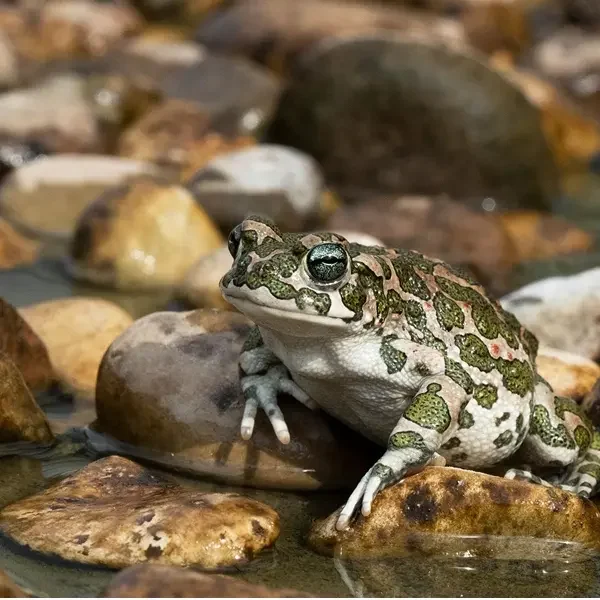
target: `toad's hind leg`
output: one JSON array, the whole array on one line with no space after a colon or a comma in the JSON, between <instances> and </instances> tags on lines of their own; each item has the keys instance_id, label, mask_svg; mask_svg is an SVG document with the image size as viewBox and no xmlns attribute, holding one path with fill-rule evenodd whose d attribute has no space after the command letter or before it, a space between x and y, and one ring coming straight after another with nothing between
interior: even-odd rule
<instances>
[{"instance_id":1,"label":"toad's hind leg","mask_svg":"<svg viewBox=\"0 0 600 600\"><path fill-rule=\"evenodd\" d=\"M442 444L451 436L458 426L459 412L466 399L465 391L446 375L429 376L423 380L418 391L393 430L388 441L388 449L372 468L367 472L353 492L342 510L336 524L338 531L346 528L356 509L362 504L362 514L366 516L370 513L373 499L380 490L400 480L411 470L417 470L433 461L438 464L444 459L437 453Z\"/></svg>"},{"instance_id":2,"label":"toad's hind leg","mask_svg":"<svg viewBox=\"0 0 600 600\"><path fill-rule=\"evenodd\" d=\"M507 478L523 479L536 483L547 485L554 485L583 496L589 496L595 491L600 480L600 438L578 404L571 399L555 396L551 388L544 380L540 379L536 384L529 431L519 451L520 456L535 467L550 468L555 467L563 469L563 475L548 482L526 470L512 469L506 473Z\"/></svg>"}]
</instances>

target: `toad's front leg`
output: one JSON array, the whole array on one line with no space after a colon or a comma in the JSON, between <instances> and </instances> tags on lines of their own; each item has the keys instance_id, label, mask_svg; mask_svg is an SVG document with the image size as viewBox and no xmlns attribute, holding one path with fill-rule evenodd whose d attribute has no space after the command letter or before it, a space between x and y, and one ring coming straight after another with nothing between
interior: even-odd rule
<instances>
[{"instance_id":1,"label":"toad's front leg","mask_svg":"<svg viewBox=\"0 0 600 600\"><path fill-rule=\"evenodd\" d=\"M290 440L290 434L283 414L278 405L277 398L280 393L287 393L311 409L316 409L317 405L291 378L288 370L271 350L264 345L260 331L258 327L254 327L242 349L240 360L240 381L245 400L245 406L241 426L241 437L246 440L251 438L254 428L257 411L260 406L265 411L280 442L287 445Z\"/></svg>"},{"instance_id":2,"label":"toad's front leg","mask_svg":"<svg viewBox=\"0 0 600 600\"><path fill-rule=\"evenodd\" d=\"M467 398L464 390L445 375L439 375L426 378L389 437L387 451L365 475L349 498L338 519L336 527L339 531L346 527L358 507L362 503L362 514L366 516L370 515L373 498L379 491L403 478L408 471L420 468L428 464L435 456L440 446L452 436L457 427L460 410Z\"/></svg>"}]
</instances>

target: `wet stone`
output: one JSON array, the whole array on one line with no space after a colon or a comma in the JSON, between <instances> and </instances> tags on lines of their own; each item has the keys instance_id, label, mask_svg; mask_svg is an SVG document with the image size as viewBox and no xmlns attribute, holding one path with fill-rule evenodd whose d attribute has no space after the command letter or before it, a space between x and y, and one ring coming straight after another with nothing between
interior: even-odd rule
<instances>
[{"instance_id":1,"label":"wet stone","mask_svg":"<svg viewBox=\"0 0 600 600\"><path fill-rule=\"evenodd\" d=\"M35 551L69 560L120 569L136 564L150 562L181 566L197 566L207 569L245 564L263 549L272 545L279 535L279 518L276 512L263 503L231 493L204 493L180 486L127 459L111 456L93 463L44 491L5 507L0 513L0 530L13 540Z\"/></svg>"},{"instance_id":2,"label":"wet stone","mask_svg":"<svg viewBox=\"0 0 600 600\"><path fill-rule=\"evenodd\" d=\"M264 144L251 148L243 149L215 158L190 178L186 185L192 192L197 201L222 229L229 231L239 223L249 214L264 214L276 221L281 228L292 231L304 230L318 219L326 200L323 176L318 164L309 156L294 149L276 145Z\"/></svg>"},{"instance_id":3,"label":"wet stone","mask_svg":"<svg viewBox=\"0 0 600 600\"><path fill-rule=\"evenodd\" d=\"M475 56L430 44L402 41L394 37L374 36L325 42L304 56L291 84L284 94L268 133L269 141L289 145L309 153L320 163L329 182L338 186L376 189L385 192L433 195L445 193L454 198L494 198L499 209L530 208L549 208L558 191L558 179L551 152L543 132L539 112L516 86Z\"/></svg>"},{"instance_id":4,"label":"wet stone","mask_svg":"<svg viewBox=\"0 0 600 600\"><path fill-rule=\"evenodd\" d=\"M278 441L265 414L258 414L255 432L250 441L242 441L239 431L244 403L240 388L238 369L239 353L251 327L249 321L239 313L213 310L199 310L179 313L158 312L139 319L112 344L104 357L99 371L96 398L98 419L88 434L92 447L103 452L115 452L141 458L175 470L205 476L231 484L268 488L301 490L352 486L369 467L377 456L378 450L336 422L284 396L279 400L291 433L291 444L283 446Z\"/></svg>"},{"instance_id":5,"label":"wet stone","mask_svg":"<svg viewBox=\"0 0 600 600\"><path fill-rule=\"evenodd\" d=\"M12 305L0 298L0 352L11 359L23 376L26 384L34 393L45 390L50 386L54 379L54 371L44 342L33 329Z\"/></svg>"},{"instance_id":6,"label":"wet stone","mask_svg":"<svg viewBox=\"0 0 600 600\"><path fill-rule=\"evenodd\" d=\"M29 232L44 237L65 240L70 238L81 214L88 205L107 189L145 175L160 175L160 169L152 164L116 157L96 155L78 155L67 154L46 157L14 170L2 183L0 190L0 208L7 219Z\"/></svg>"},{"instance_id":7,"label":"wet stone","mask_svg":"<svg viewBox=\"0 0 600 600\"><path fill-rule=\"evenodd\" d=\"M44 414L34 399L17 367L7 355L0 353L0 443L21 442L33 442L43 444L51 443L54 438Z\"/></svg>"},{"instance_id":8,"label":"wet stone","mask_svg":"<svg viewBox=\"0 0 600 600\"><path fill-rule=\"evenodd\" d=\"M183 598L232 598L236 597L255 598L280 597L310 597L310 595L291 589L271 589L265 586L249 583L239 578L224 575L201 573L174 567L170 567L159 565L138 565L127 569L118 574L105 590L104 595L110 598L114 597L125 598L129 597L138 598L172 597Z\"/></svg>"},{"instance_id":9,"label":"wet stone","mask_svg":"<svg viewBox=\"0 0 600 600\"><path fill-rule=\"evenodd\" d=\"M78 279L123 290L158 289L179 284L195 261L219 247L223 242L223 237L206 213L195 201L190 192L183 187L164 180L149 177L137 179L134 183L113 189L103 194L83 212L71 241L68 268L72 275Z\"/></svg>"},{"instance_id":10,"label":"wet stone","mask_svg":"<svg viewBox=\"0 0 600 600\"><path fill-rule=\"evenodd\" d=\"M224 310L235 310L223 297L219 287L220 278L231 268L232 260L228 247L225 245L197 261L188 271L180 289L180 296L194 307L203 308L216 308Z\"/></svg>"},{"instance_id":11,"label":"wet stone","mask_svg":"<svg viewBox=\"0 0 600 600\"><path fill-rule=\"evenodd\" d=\"M500 300L505 309L513 313L523 325L532 331L543 345L573 353L595 360L600 359L600 268L594 268L574 275L544 279L525 286L509 294Z\"/></svg>"},{"instance_id":12,"label":"wet stone","mask_svg":"<svg viewBox=\"0 0 600 600\"><path fill-rule=\"evenodd\" d=\"M212 118L222 118L224 123L228 125L231 131L244 135L258 134L269 120L279 99L280 85L277 79L268 71L257 65L238 57L230 57L207 54L198 64L171 70L162 82L161 89L165 97L194 103L209 114Z\"/></svg>"},{"instance_id":13,"label":"wet stone","mask_svg":"<svg viewBox=\"0 0 600 600\"><path fill-rule=\"evenodd\" d=\"M336 551L349 558L376 558L404 556L414 551L440 555L456 545L456 536L513 536L581 543L597 549L600 545L600 514L595 504L563 490L451 467L429 467L384 490L375 497L370 516L365 518L361 515L343 532L336 531L335 525L341 509L314 524L309 534L308 542L311 548L322 554L331 555ZM436 535L410 535L427 533Z\"/></svg>"},{"instance_id":14,"label":"wet stone","mask_svg":"<svg viewBox=\"0 0 600 600\"><path fill-rule=\"evenodd\" d=\"M43 342L47 348L58 379L65 389L89 398L93 398L98 370L102 356L113 340L132 323L132 318L122 309L114 303L98 298L77 297L53 300L25 307L19 310L21 316Z\"/></svg>"}]
</instances>

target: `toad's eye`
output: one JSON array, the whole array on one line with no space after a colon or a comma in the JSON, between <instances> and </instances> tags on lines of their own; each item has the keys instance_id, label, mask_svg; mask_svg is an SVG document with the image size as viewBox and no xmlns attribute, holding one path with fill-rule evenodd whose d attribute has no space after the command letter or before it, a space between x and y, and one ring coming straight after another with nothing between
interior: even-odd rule
<instances>
[{"instance_id":1,"label":"toad's eye","mask_svg":"<svg viewBox=\"0 0 600 600\"><path fill-rule=\"evenodd\" d=\"M306 258L306 264L308 272L315 282L320 283L331 283L340 279L346 272L348 261L348 256L342 245L335 243L323 243L312 248L309 252Z\"/></svg>"},{"instance_id":2,"label":"toad's eye","mask_svg":"<svg viewBox=\"0 0 600 600\"><path fill-rule=\"evenodd\" d=\"M231 255L235 259L238 251L241 239L241 225L237 225L230 233L228 239L228 248Z\"/></svg>"}]
</instances>

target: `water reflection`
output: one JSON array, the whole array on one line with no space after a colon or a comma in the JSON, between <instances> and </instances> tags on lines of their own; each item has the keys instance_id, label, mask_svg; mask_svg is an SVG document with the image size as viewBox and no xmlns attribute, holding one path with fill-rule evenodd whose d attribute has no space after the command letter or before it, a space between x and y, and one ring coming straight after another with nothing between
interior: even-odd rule
<instances>
[{"instance_id":1,"label":"water reflection","mask_svg":"<svg viewBox=\"0 0 600 600\"><path fill-rule=\"evenodd\" d=\"M357 597L591 597L599 595L600 587L597 580L598 553L578 543L541 539L492 536L455 536L423 533L416 542L420 547L401 557L366 559L349 558L342 547L337 548L334 560L335 566L350 595Z\"/></svg>"}]
</instances>

